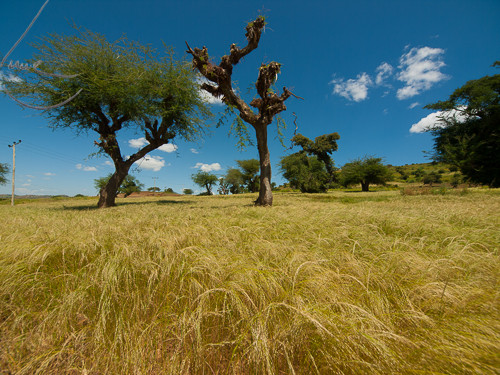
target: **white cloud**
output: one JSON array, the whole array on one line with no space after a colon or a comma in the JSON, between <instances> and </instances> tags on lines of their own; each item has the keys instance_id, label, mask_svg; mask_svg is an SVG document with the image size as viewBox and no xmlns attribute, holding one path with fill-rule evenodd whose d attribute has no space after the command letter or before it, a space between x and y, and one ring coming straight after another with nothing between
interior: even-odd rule
<instances>
[{"instance_id":1,"label":"white cloud","mask_svg":"<svg viewBox=\"0 0 500 375\"><path fill-rule=\"evenodd\" d=\"M4 90L3 89L3 86L2 81L21 82L22 80L22 79L10 73L7 75L2 72L0 72L0 91Z\"/></svg>"},{"instance_id":2,"label":"white cloud","mask_svg":"<svg viewBox=\"0 0 500 375\"><path fill-rule=\"evenodd\" d=\"M163 158L159 156L146 156L133 163L136 164L138 168L143 169L158 171L162 169L165 165L165 162Z\"/></svg>"},{"instance_id":3,"label":"white cloud","mask_svg":"<svg viewBox=\"0 0 500 375\"><path fill-rule=\"evenodd\" d=\"M407 108L412 109L418 106L419 105L421 104L419 102L415 102L413 103Z\"/></svg>"},{"instance_id":4,"label":"white cloud","mask_svg":"<svg viewBox=\"0 0 500 375\"><path fill-rule=\"evenodd\" d=\"M202 99L206 102L210 104L222 105L223 103L221 99L222 98L217 98L208 92L200 88L199 93ZM200 86L204 83L211 84L213 84L204 77L199 77L198 76L197 81L200 85Z\"/></svg>"},{"instance_id":5,"label":"white cloud","mask_svg":"<svg viewBox=\"0 0 500 375\"><path fill-rule=\"evenodd\" d=\"M427 116L423 118L418 122L412 125L409 131L412 133L421 133L436 128L445 127L446 125L442 119L454 119L458 122L464 122L467 117L462 114L463 113L454 109L449 111L440 111L432 113Z\"/></svg>"},{"instance_id":6,"label":"white cloud","mask_svg":"<svg viewBox=\"0 0 500 375\"><path fill-rule=\"evenodd\" d=\"M377 75L375 81L377 85L381 85L387 78L391 76L393 71L393 67L389 64L385 62L381 64L376 68Z\"/></svg>"},{"instance_id":7,"label":"white cloud","mask_svg":"<svg viewBox=\"0 0 500 375\"><path fill-rule=\"evenodd\" d=\"M55 173L47 172L43 174L46 176L55 176L56 174Z\"/></svg>"},{"instance_id":8,"label":"white cloud","mask_svg":"<svg viewBox=\"0 0 500 375\"><path fill-rule=\"evenodd\" d=\"M178 146L170 143L166 144L165 144L159 147L158 150L163 151L169 153L175 152L178 148Z\"/></svg>"},{"instance_id":9,"label":"white cloud","mask_svg":"<svg viewBox=\"0 0 500 375\"><path fill-rule=\"evenodd\" d=\"M357 79L349 79L345 82L344 79L333 79L330 83L334 85L333 93L341 96L347 99L352 101L359 102L367 99L368 95L368 89L373 83L370 77L367 73L363 72L363 73L357 75Z\"/></svg>"},{"instance_id":10,"label":"white cloud","mask_svg":"<svg viewBox=\"0 0 500 375\"><path fill-rule=\"evenodd\" d=\"M113 162L112 162L108 160L107 159L104 163L104 165L110 166L114 166Z\"/></svg>"},{"instance_id":11,"label":"white cloud","mask_svg":"<svg viewBox=\"0 0 500 375\"><path fill-rule=\"evenodd\" d=\"M401 100L409 98L419 94L424 91L428 90L435 84L449 77L439 70L446 65L442 60L442 56L445 50L438 48L423 47L421 48L413 48L407 53L401 56L399 68L402 69L396 78L406 85L397 91L397 98Z\"/></svg>"},{"instance_id":12,"label":"white cloud","mask_svg":"<svg viewBox=\"0 0 500 375\"><path fill-rule=\"evenodd\" d=\"M221 165L218 163L207 164L203 163L196 163L195 167L192 168L198 168L203 171L206 172L216 171L221 170Z\"/></svg>"},{"instance_id":13,"label":"white cloud","mask_svg":"<svg viewBox=\"0 0 500 375\"><path fill-rule=\"evenodd\" d=\"M79 163L80 164L76 164L76 168L80 170L82 170L86 172L97 171L97 169L98 168L94 167L85 166Z\"/></svg>"},{"instance_id":14,"label":"white cloud","mask_svg":"<svg viewBox=\"0 0 500 375\"><path fill-rule=\"evenodd\" d=\"M148 144L149 143L143 136L142 138L132 139L128 141L130 147L135 148L140 148Z\"/></svg>"},{"instance_id":15,"label":"white cloud","mask_svg":"<svg viewBox=\"0 0 500 375\"><path fill-rule=\"evenodd\" d=\"M193 148L191 148L190 151L194 154L199 154L199 151Z\"/></svg>"},{"instance_id":16,"label":"white cloud","mask_svg":"<svg viewBox=\"0 0 500 375\"><path fill-rule=\"evenodd\" d=\"M138 149L150 143L143 137L135 139L132 139L128 141L130 147ZM176 151L179 147L175 145L170 143L168 143L158 147L158 150L163 151L169 153Z\"/></svg>"}]
</instances>

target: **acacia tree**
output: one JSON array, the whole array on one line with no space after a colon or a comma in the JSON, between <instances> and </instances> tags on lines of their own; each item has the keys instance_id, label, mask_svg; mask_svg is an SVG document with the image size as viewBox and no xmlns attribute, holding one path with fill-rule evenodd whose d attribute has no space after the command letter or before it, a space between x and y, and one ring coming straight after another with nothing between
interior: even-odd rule
<instances>
[{"instance_id":1,"label":"acacia tree","mask_svg":"<svg viewBox=\"0 0 500 375\"><path fill-rule=\"evenodd\" d=\"M238 64L240 60L258 47L261 35L266 24L264 16L258 16L256 20L247 24L245 34L248 44L241 49L233 43L230 47L230 53L222 57L219 65L214 64L211 60L206 47L193 49L186 43L188 51L193 57L193 67L201 73L209 82L201 84L201 88L218 98L231 108L237 110L239 114L238 119L240 123L244 121L253 127L256 135L260 166L260 187L259 196L255 203L256 205L267 206L272 205L273 199L271 181L271 170L270 155L267 142L268 133L267 128L273 121L274 116L287 109L284 103L292 94L285 86L280 96L272 90L271 86L275 83L281 68L281 64L273 61L268 64L261 65L255 87L260 98L255 98L248 104L238 95L236 94L232 85L232 75L234 66ZM254 112L251 107L257 109L258 113Z\"/></svg>"},{"instance_id":2,"label":"acacia tree","mask_svg":"<svg viewBox=\"0 0 500 375\"><path fill-rule=\"evenodd\" d=\"M486 76L476 80L472 80L454 91L447 100L428 105L424 108L442 111L439 125L429 129L434 136L434 160L447 163L457 167L469 181L488 185L492 187L500 187L500 73L492 76ZM492 65L500 68L500 60ZM454 113L461 116L450 115Z\"/></svg>"},{"instance_id":3,"label":"acacia tree","mask_svg":"<svg viewBox=\"0 0 500 375\"><path fill-rule=\"evenodd\" d=\"M95 143L100 152L107 154L114 163L115 171L106 185L101 188L98 207L114 206L116 194L132 165L150 152L167 143L178 135L187 140L192 140L199 136L205 126L203 121L210 113L199 92L196 76L186 61L176 61L171 51L167 47L167 53L160 57L156 50L128 40L124 37L112 43L99 34L78 30L78 35L70 36L53 34L42 39L35 47L38 51L33 61L42 61L44 71L78 75L71 79L63 79L56 76L37 75L18 82L6 82L10 92L28 98L33 102L46 106L59 103L73 93L83 89L76 98L64 106L50 109L44 112L51 122L52 128L70 128L79 133L91 131L98 134L99 138ZM143 134L148 143L127 158L123 155L117 140L117 133L124 128L130 128Z\"/></svg>"},{"instance_id":4,"label":"acacia tree","mask_svg":"<svg viewBox=\"0 0 500 375\"><path fill-rule=\"evenodd\" d=\"M335 168L334 163L330 155L339 149L336 141L341 138L337 132L334 133L326 134L316 137L314 141L300 134L296 134L292 139L292 144L298 146L302 147L303 151L309 155L313 155L317 157L318 160L324 163L326 170L330 177L330 182L335 181Z\"/></svg>"},{"instance_id":5,"label":"acacia tree","mask_svg":"<svg viewBox=\"0 0 500 375\"><path fill-rule=\"evenodd\" d=\"M206 195L213 195L212 190L212 185L214 185L218 180L217 176L213 174L203 171L198 171L196 174L192 175L192 179L194 183L195 183L201 187L205 187L206 189Z\"/></svg>"},{"instance_id":6,"label":"acacia tree","mask_svg":"<svg viewBox=\"0 0 500 375\"><path fill-rule=\"evenodd\" d=\"M258 173L260 168L260 164L259 160L255 159L250 159L246 160L238 160L236 161L240 169L243 182L249 192L255 193L255 192L259 191L259 178L260 178Z\"/></svg>"},{"instance_id":7,"label":"acacia tree","mask_svg":"<svg viewBox=\"0 0 500 375\"><path fill-rule=\"evenodd\" d=\"M391 173L389 169L382 164L382 158L370 157L363 157L365 158L355 160L342 166L340 177L341 183L345 186L353 184L361 183L362 191L367 192L370 184L385 184L391 177Z\"/></svg>"}]
</instances>

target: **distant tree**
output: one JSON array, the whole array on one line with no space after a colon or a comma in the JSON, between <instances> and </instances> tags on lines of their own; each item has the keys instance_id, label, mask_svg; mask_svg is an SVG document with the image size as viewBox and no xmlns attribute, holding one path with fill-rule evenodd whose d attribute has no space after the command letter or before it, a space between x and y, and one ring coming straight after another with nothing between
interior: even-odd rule
<instances>
[{"instance_id":1,"label":"distant tree","mask_svg":"<svg viewBox=\"0 0 500 375\"><path fill-rule=\"evenodd\" d=\"M365 158L355 160L344 165L341 170L340 177L341 184L345 186L353 184L361 183L362 191L369 191L369 184L385 184L391 177L391 173L389 169L382 164L382 158L370 157L363 157Z\"/></svg>"},{"instance_id":2,"label":"distant tree","mask_svg":"<svg viewBox=\"0 0 500 375\"><path fill-rule=\"evenodd\" d=\"M229 168L226 173L224 177L224 181L229 185L229 190L231 194L238 194L243 192L244 190L244 178L242 173L239 169L233 168Z\"/></svg>"},{"instance_id":3,"label":"distant tree","mask_svg":"<svg viewBox=\"0 0 500 375\"><path fill-rule=\"evenodd\" d=\"M116 193L116 195L120 194L124 194L126 197L134 192L140 192L144 188L144 184L140 183L138 179L131 175L127 175L123 180ZM95 188L99 191L110 182L108 181L113 177L112 173L107 176L99 178L94 180L94 184Z\"/></svg>"},{"instance_id":4,"label":"distant tree","mask_svg":"<svg viewBox=\"0 0 500 375\"><path fill-rule=\"evenodd\" d=\"M452 177L450 181L450 183L453 188L457 188L459 184L460 184L464 181L462 181L462 177L460 173L455 173Z\"/></svg>"},{"instance_id":5,"label":"distant tree","mask_svg":"<svg viewBox=\"0 0 500 375\"><path fill-rule=\"evenodd\" d=\"M422 181L424 184L428 184L432 186L433 183L441 183L442 181L442 175L437 172L433 171L423 175Z\"/></svg>"},{"instance_id":6,"label":"distant tree","mask_svg":"<svg viewBox=\"0 0 500 375\"><path fill-rule=\"evenodd\" d=\"M333 133L321 135L315 138L314 142L310 139L300 134L295 135L292 139L292 144L294 145L301 146L304 152L311 156L312 155L316 156L318 160L324 163L327 172L330 177L330 182L335 181L335 170L334 163L330 155L339 149L336 141L340 139L339 133Z\"/></svg>"},{"instance_id":7,"label":"distant tree","mask_svg":"<svg viewBox=\"0 0 500 375\"><path fill-rule=\"evenodd\" d=\"M500 187L500 73L492 76L486 76L476 80L472 80L454 91L446 101L439 101L433 104L429 104L424 108L442 111L442 115L439 124L430 130L434 137L434 160L447 163L456 166L469 181L494 187ZM500 66L500 62L496 61L493 65Z\"/></svg>"},{"instance_id":8,"label":"distant tree","mask_svg":"<svg viewBox=\"0 0 500 375\"><path fill-rule=\"evenodd\" d=\"M327 171L324 162L320 161L317 156L308 156L304 153L295 153L281 158L280 165L281 171L285 179L287 179L290 183L291 187L299 189L304 193L313 193L326 192L328 188L331 176Z\"/></svg>"},{"instance_id":9,"label":"distant tree","mask_svg":"<svg viewBox=\"0 0 500 375\"><path fill-rule=\"evenodd\" d=\"M173 189L171 188L166 188L164 191L167 193L175 193Z\"/></svg>"},{"instance_id":10,"label":"distant tree","mask_svg":"<svg viewBox=\"0 0 500 375\"><path fill-rule=\"evenodd\" d=\"M259 160L255 159L250 159L246 160L237 160L237 163L239 166L243 180L243 184L244 184L248 191L253 193L259 191L259 177L258 171L259 173L260 165Z\"/></svg>"},{"instance_id":11,"label":"distant tree","mask_svg":"<svg viewBox=\"0 0 500 375\"><path fill-rule=\"evenodd\" d=\"M152 192L160 192L161 189L158 187L149 187L147 190L147 191Z\"/></svg>"},{"instance_id":12,"label":"distant tree","mask_svg":"<svg viewBox=\"0 0 500 375\"><path fill-rule=\"evenodd\" d=\"M192 179L194 183L202 187L206 188L206 195L213 195L212 190L212 185L214 185L218 180L217 176L203 171L198 171L196 174L192 175Z\"/></svg>"},{"instance_id":13,"label":"distant tree","mask_svg":"<svg viewBox=\"0 0 500 375\"><path fill-rule=\"evenodd\" d=\"M117 192L133 164L151 152L178 136L190 141L199 136L206 123L204 120L210 113L199 92L199 86L196 75L185 61L176 61L170 49L163 58L153 49L128 40L124 37L114 42L108 42L103 36L87 31L78 30L78 34L70 36L51 34L34 46L39 51L32 61L42 60L43 71L50 73L77 74L74 78L64 79L42 75L27 76L17 81L4 82L10 91L18 97L25 97L37 105L49 106L59 103L81 89L80 94L66 105L44 111L53 128L71 128L78 134L90 131L97 133L99 139L94 142L98 149L98 153L106 153L112 160L116 170L99 193L98 207L114 206ZM144 145L135 153L127 157L123 156L116 134L125 127L141 133L145 139Z\"/></svg>"},{"instance_id":14,"label":"distant tree","mask_svg":"<svg viewBox=\"0 0 500 375\"><path fill-rule=\"evenodd\" d=\"M2 185L6 184L8 180L7 180L6 176L9 172L9 168L8 164L6 164L0 163L0 185Z\"/></svg>"},{"instance_id":15,"label":"distant tree","mask_svg":"<svg viewBox=\"0 0 500 375\"><path fill-rule=\"evenodd\" d=\"M183 190L183 194L187 195L191 195L195 193L194 192L192 189L186 188L184 189Z\"/></svg>"},{"instance_id":16,"label":"distant tree","mask_svg":"<svg viewBox=\"0 0 500 375\"><path fill-rule=\"evenodd\" d=\"M240 133L246 133L246 127L245 122L251 125L255 130L259 154L260 172L260 181L259 196L254 204L264 206L272 205L273 199L271 184L271 165L267 139L268 135L267 127L272 123L275 116L286 109L284 102L293 94L284 86L280 96L272 88L276 81L281 70L281 64L273 61L267 64L261 64L257 80L255 84L256 90L259 97L254 99L248 104L236 93L232 86L232 75L234 66L243 58L258 47L261 35L266 25L265 17L259 16L254 21L247 24L245 34L248 44L242 48L233 43L230 47L230 54L222 57L219 65L215 65L209 55L206 47L191 49L188 44L188 51L193 57L193 66L210 82L202 84L203 89L224 102L232 112L238 111L239 114L236 119L236 130ZM258 113L254 112L251 107L257 109Z\"/></svg>"},{"instance_id":17,"label":"distant tree","mask_svg":"<svg viewBox=\"0 0 500 375\"><path fill-rule=\"evenodd\" d=\"M228 195L230 191L230 184L226 181L224 177L219 177L219 182L218 180L219 185L218 192L220 195Z\"/></svg>"}]
</instances>

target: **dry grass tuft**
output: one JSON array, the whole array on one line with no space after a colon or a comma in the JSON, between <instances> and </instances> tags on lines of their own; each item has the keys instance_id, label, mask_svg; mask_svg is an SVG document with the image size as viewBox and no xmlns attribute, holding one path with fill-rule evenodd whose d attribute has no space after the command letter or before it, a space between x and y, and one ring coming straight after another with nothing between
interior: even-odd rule
<instances>
[{"instance_id":1,"label":"dry grass tuft","mask_svg":"<svg viewBox=\"0 0 500 375\"><path fill-rule=\"evenodd\" d=\"M120 200L117 208L93 210L94 201L72 200L41 204L31 203L14 207L1 206L0 249L0 368L7 374L319 374L494 374L499 372L500 334L499 293L500 191L471 191L466 195L401 195L397 192L308 194L277 194L274 208L250 207L251 197L179 197Z\"/></svg>"}]
</instances>

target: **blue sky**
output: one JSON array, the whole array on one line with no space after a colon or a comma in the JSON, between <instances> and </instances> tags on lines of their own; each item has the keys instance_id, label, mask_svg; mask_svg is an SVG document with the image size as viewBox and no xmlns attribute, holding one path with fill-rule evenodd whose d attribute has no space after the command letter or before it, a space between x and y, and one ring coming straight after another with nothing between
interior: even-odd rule
<instances>
[{"instance_id":1,"label":"blue sky","mask_svg":"<svg viewBox=\"0 0 500 375\"><path fill-rule=\"evenodd\" d=\"M47 33L72 33L71 22L103 34L111 41L125 33L129 39L160 48L163 41L175 49L179 57L184 56L186 40L193 47L207 46L209 53L216 61L227 52L231 43L245 45L244 26L260 14L266 15L268 23L259 46L236 67L233 76L243 93L255 82L261 62L279 61L283 67L276 86L286 86L303 99L289 98L283 117L288 124L284 142L288 145L294 129L292 112L297 116L298 132L310 138L333 132L340 133L339 150L332 155L337 166L364 155L375 155L394 165L427 162L423 151L432 150L432 136L418 131L432 120L432 112L421 107L446 97L469 80L499 73L490 65L500 57L500 4L498 0L400 1L242 1L78 0L51 0L25 39L8 58L12 61L29 59L34 52L30 44ZM70 130L50 130L47 121L39 111L23 109L4 95L0 95L0 162L12 164L12 149L6 147L14 141L23 140L16 148L16 194L74 194L96 195L93 180L114 171L106 157L89 157L97 150L93 145L96 134L77 135ZM149 159L131 172L147 186L170 187L179 192L184 188L201 189L192 183L190 176L200 168L221 175L238 160L258 157L256 148L251 146L244 152L237 151L235 138L228 137L228 127L213 127L208 137L196 143L186 143L181 140L149 155ZM13 46L44 2L40 0L0 1L0 52L2 56ZM277 164L282 156L299 150L285 150L276 137L275 125L270 125L269 143L273 168L273 182L283 183ZM132 154L141 141L142 134L125 132L119 135L123 152ZM15 72L3 66L2 77L11 77ZM10 185L0 186L0 194L10 194ZM214 103L213 112L218 113L223 107Z\"/></svg>"}]
</instances>

